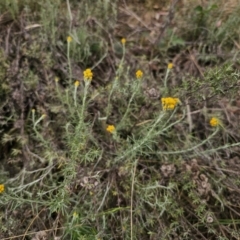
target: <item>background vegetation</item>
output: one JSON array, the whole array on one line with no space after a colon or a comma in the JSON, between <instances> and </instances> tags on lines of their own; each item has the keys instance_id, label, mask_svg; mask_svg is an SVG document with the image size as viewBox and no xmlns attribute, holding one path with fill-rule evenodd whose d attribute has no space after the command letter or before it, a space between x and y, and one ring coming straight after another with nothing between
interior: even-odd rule
<instances>
[{"instance_id":1,"label":"background vegetation","mask_svg":"<svg viewBox=\"0 0 240 240\"><path fill-rule=\"evenodd\" d=\"M35 1L27 0L15 1L2 0L0 6L0 106L0 239L30 239L34 240L51 239L96 239L170 239L240 239L239 225L240 221L240 180L238 176L240 169L240 94L239 90L240 8L237 0L226 1L218 0L129 1L87 0L43 0Z\"/></svg>"}]
</instances>

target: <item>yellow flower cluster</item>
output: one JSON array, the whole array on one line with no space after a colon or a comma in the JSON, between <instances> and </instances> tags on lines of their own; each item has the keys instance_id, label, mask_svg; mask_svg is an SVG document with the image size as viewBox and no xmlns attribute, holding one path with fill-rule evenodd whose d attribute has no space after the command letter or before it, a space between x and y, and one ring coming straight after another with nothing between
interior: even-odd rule
<instances>
[{"instance_id":1,"label":"yellow flower cluster","mask_svg":"<svg viewBox=\"0 0 240 240\"><path fill-rule=\"evenodd\" d=\"M123 38L122 37L121 42L124 46L126 42L126 40L127 39Z\"/></svg>"},{"instance_id":2,"label":"yellow flower cluster","mask_svg":"<svg viewBox=\"0 0 240 240\"><path fill-rule=\"evenodd\" d=\"M136 78L138 79L142 78L143 74L144 73L140 70L137 70L136 73Z\"/></svg>"},{"instance_id":3,"label":"yellow flower cluster","mask_svg":"<svg viewBox=\"0 0 240 240\"><path fill-rule=\"evenodd\" d=\"M212 119L211 117L210 124L212 127L218 127L216 126L220 125L220 120L218 118L214 117Z\"/></svg>"},{"instance_id":4,"label":"yellow flower cluster","mask_svg":"<svg viewBox=\"0 0 240 240\"><path fill-rule=\"evenodd\" d=\"M173 110L176 106L179 102L180 104L179 98L178 98L166 97L168 98L163 98L161 99L163 110Z\"/></svg>"},{"instance_id":5,"label":"yellow flower cluster","mask_svg":"<svg viewBox=\"0 0 240 240\"><path fill-rule=\"evenodd\" d=\"M91 81L93 76L93 74L90 68L87 69L83 72L84 76L84 80L86 80Z\"/></svg>"},{"instance_id":6,"label":"yellow flower cluster","mask_svg":"<svg viewBox=\"0 0 240 240\"><path fill-rule=\"evenodd\" d=\"M111 133L115 132L115 126L113 125L108 125L106 129L107 131Z\"/></svg>"},{"instance_id":7,"label":"yellow flower cluster","mask_svg":"<svg viewBox=\"0 0 240 240\"><path fill-rule=\"evenodd\" d=\"M72 42L72 37L70 36L67 37L67 41L68 43Z\"/></svg>"},{"instance_id":8,"label":"yellow flower cluster","mask_svg":"<svg viewBox=\"0 0 240 240\"><path fill-rule=\"evenodd\" d=\"M4 192L4 184L0 184L0 193Z\"/></svg>"},{"instance_id":9,"label":"yellow flower cluster","mask_svg":"<svg viewBox=\"0 0 240 240\"><path fill-rule=\"evenodd\" d=\"M173 67L173 64L171 63L169 63L167 68L170 69L174 68Z\"/></svg>"},{"instance_id":10,"label":"yellow flower cluster","mask_svg":"<svg viewBox=\"0 0 240 240\"><path fill-rule=\"evenodd\" d=\"M75 84L76 89L80 84L80 82L79 81L75 81L74 86Z\"/></svg>"}]
</instances>

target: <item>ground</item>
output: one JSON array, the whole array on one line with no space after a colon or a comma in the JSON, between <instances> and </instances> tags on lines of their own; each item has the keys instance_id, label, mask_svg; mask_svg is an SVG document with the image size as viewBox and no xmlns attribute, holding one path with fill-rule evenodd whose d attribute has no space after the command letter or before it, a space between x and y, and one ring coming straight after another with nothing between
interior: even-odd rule
<instances>
[{"instance_id":1,"label":"ground","mask_svg":"<svg viewBox=\"0 0 240 240\"><path fill-rule=\"evenodd\" d=\"M240 239L239 225L240 221L240 177L240 89L239 57L240 43L240 8L237 0L225 1L176 0L168 1L144 0L140 1L41 0L36 4L29 0L0 2L0 32L2 37L0 41L0 105L0 239L30 239L34 240L51 239L132 239L150 240L165 239Z\"/></svg>"}]
</instances>

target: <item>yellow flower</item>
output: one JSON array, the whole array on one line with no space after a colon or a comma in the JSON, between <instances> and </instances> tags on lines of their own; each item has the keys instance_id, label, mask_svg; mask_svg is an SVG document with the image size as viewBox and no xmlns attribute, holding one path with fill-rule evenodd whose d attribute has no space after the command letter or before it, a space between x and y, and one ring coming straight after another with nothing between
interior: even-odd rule
<instances>
[{"instance_id":1,"label":"yellow flower","mask_svg":"<svg viewBox=\"0 0 240 240\"><path fill-rule=\"evenodd\" d=\"M170 69L174 68L173 67L173 64L171 63L169 63L167 68Z\"/></svg>"},{"instance_id":2,"label":"yellow flower","mask_svg":"<svg viewBox=\"0 0 240 240\"><path fill-rule=\"evenodd\" d=\"M220 120L218 118L214 117L212 119L211 117L210 124L212 127L216 127L216 126L220 125Z\"/></svg>"},{"instance_id":3,"label":"yellow flower","mask_svg":"<svg viewBox=\"0 0 240 240\"><path fill-rule=\"evenodd\" d=\"M73 213L73 218L78 218L78 213L76 212Z\"/></svg>"},{"instance_id":4,"label":"yellow flower","mask_svg":"<svg viewBox=\"0 0 240 240\"><path fill-rule=\"evenodd\" d=\"M56 83L60 80L59 79L58 77L55 77L55 81Z\"/></svg>"},{"instance_id":5,"label":"yellow flower","mask_svg":"<svg viewBox=\"0 0 240 240\"><path fill-rule=\"evenodd\" d=\"M168 98L163 98L161 99L163 110L173 110L180 101L178 98L166 97Z\"/></svg>"},{"instance_id":6,"label":"yellow flower","mask_svg":"<svg viewBox=\"0 0 240 240\"><path fill-rule=\"evenodd\" d=\"M117 191L112 191L113 196L117 196L118 195Z\"/></svg>"},{"instance_id":7,"label":"yellow flower","mask_svg":"<svg viewBox=\"0 0 240 240\"><path fill-rule=\"evenodd\" d=\"M140 70L137 70L136 73L136 78L138 79L142 78L143 74L144 73Z\"/></svg>"},{"instance_id":8,"label":"yellow flower","mask_svg":"<svg viewBox=\"0 0 240 240\"><path fill-rule=\"evenodd\" d=\"M93 76L93 74L90 68L87 69L83 72L84 76L84 80L86 80L91 81Z\"/></svg>"},{"instance_id":9,"label":"yellow flower","mask_svg":"<svg viewBox=\"0 0 240 240\"><path fill-rule=\"evenodd\" d=\"M113 125L108 125L106 129L107 131L111 133L115 132L115 126Z\"/></svg>"},{"instance_id":10,"label":"yellow flower","mask_svg":"<svg viewBox=\"0 0 240 240\"><path fill-rule=\"evenodd\" d=\"M75 81L74 86L75 84L76 89L80 84L80 82L79 81Z\"/></svg>"},{"instance_id":11,"label":"yellow flower","mask_svg":"<svg viewBox=\"0 0 240 240\"><path fill-rule=\"evenodd\" d=\"M0 184L0 193L4 192L4 184Z\"/></svg>"},{"instance_id":12,"label":"yellow flower","mask_svg":"<svg viewBox=\"0 0 240 240\"><path fill-rule=\"evenodd\" d=\"M35 109L34 109L31 110L33 115L35 113Z\"/></svg>"},{"instance_id":13,"label":"yellow flower","mask_svg":"<svg viewBox=\"0 0 240 240\"><path fill-rule=\"evenodd\" d=\"M72 42L72 37L70 36L67 37L67 41L68 43Z\"/></svg>"},{"instance_id":14,"label":"yellow flower","mask_svg":"<svg viewBox=\"0 0 240 240\"><path fill-rule=\"evenodd\" d=\"M127 39L123 38L122 37L121 42L124 46L126 42L126 40Z\"/></svg>"}]
</instances>

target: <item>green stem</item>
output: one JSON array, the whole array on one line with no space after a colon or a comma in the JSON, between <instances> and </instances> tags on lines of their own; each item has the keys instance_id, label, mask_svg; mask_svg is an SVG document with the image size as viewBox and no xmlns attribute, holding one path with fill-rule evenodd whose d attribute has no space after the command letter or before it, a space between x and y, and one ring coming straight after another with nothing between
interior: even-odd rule
<instances>
[{"instance_id":1,"label":"green stem","mask_svg":"<svg viewBox=\"0 0 240 240\"><path fill-rule=\"evenodd\" d=\"M83 99L81 112L80 117L81 124L84 120L84 114L86 102L87 92L88 94L88 89L90 85L90 81L87 81L86 79L84 89L84 94Z\"/></svg>"},{"instance_id":2,"label":"green stem","mask_svg":"<svg viewBox=\"0 0 240 240\"><path fill-rule=\"evenodd\" d=\"M72 70L71 66L70 51L70 42L67 42L67 57L68 61L69 73L70 77L69 78L69 84L71 84L72 80Z\"/></svg>"},{"instance_id":3,"label":"green stem","mask_svg":"<svg viewBox=\"0 0 240 240\"><path fill-rule=\"evenodd\" d=\"M73 95L74 99L74 104L76 108L77 106L77 88L75 85L74 90L74 97Z\"/></svg>"},{"instance_id":4,"label":"green stem","mask_svg":"<svg viewBox=\"0 0 240 240\"><path fill-rule=\"evenodd\" d=\"M120 127L121 125L124 121L126 117L129 112L130 108L130 106L135 96L139 89L140 83L140 82L137 78L137 84L136 89L134 86L134 92L133 92L131 97L128 103L127 109L126 110L123 116L119 125Z\"/></svg>"},{"instance_id":5,"label":"green stem","mask_svg":"<svg viewBox=\"0 0 240 240\"><path fill-rule=\"evenodd\" d=\"M113 92L115 89L117 85L117 81L119 80L120 73L121 73L124 60L125 56L126 48L125 50L125 45L123 45L123 55L118 68L116 72L116 76L113 83L111 90L108 97L108 103L106 113L106 119L109 115L110 111L110 102Z\"/></svg>"},{"instance_id":6,"label":"green stem","mask_svg":"<svg viewBox=\"0 0 240 240\"><path fill-rule=\"evenodd\" d=\"M167 88L167 82L169 74L171 70L169 69L167 69L166 74L164 80L164 92L166 92Z\"/></svg>"},{"instance_id":7,"label":"green stem","mask_svg":"<svg viewBox=\"0 0 240 240\"><path fill-rule=\"evenodd\" d=\"M194 150L208 142L210 138L211 139L214 135L215 136L218 131L218 127L209 137L200 143L190 148L182 150L176 151L165 151L157 152L157 154L171 155L176 154L180 154L189 152Z\"/></svg>"}]
</instances>

